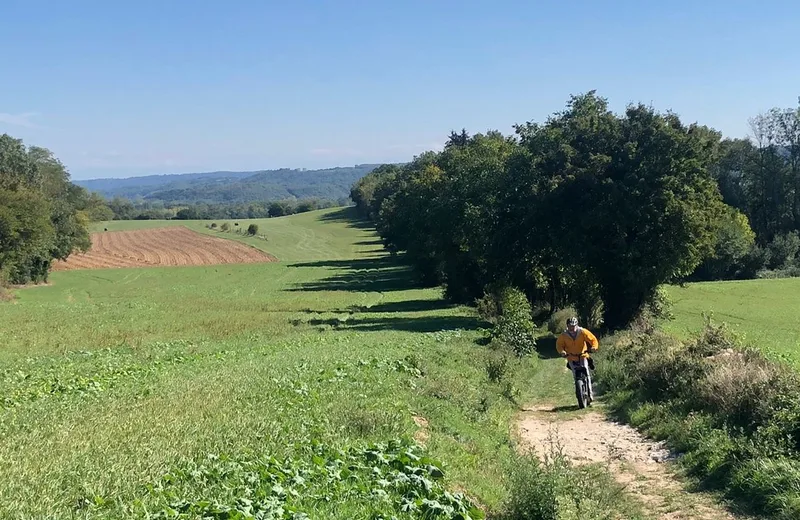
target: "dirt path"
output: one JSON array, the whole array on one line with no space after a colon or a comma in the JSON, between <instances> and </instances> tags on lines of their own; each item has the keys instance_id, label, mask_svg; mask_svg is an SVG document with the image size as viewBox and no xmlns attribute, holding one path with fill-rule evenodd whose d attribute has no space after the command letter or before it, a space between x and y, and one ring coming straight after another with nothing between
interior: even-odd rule
<instances>
[{"instance_id":1,"label":"dirt path","mask_svg":"<svg viewBox=\"0 0 800 520\"><path fill-rule=\"evenodd\" d=\"M525 409L518 422L518 433L523 444L541 456L558 448L576 464L602 463L607 466L617 481L624 485L631 494L639 499L648 515L655 519L664 520L694 519L699 520L732 520L736 518L708 497L701 494L686 492L670 470L669 463L672 457L662 444L648 440L631 427L607 420L601 413L594 411L582 412L576 416L561 417L558 409L548 406L537 406Z\"/></svg>"}]
</instances>

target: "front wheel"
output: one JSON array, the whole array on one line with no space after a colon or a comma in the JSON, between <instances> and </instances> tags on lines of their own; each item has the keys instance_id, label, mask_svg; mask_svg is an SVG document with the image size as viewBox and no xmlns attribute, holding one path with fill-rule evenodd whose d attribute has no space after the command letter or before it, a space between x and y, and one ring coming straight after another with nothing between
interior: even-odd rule
<instances>
[{"instance_id":1,"label":"front wheel","mask_svg":"<svg viewBox=\"0 0 800 520\"><path fill-rule=\"evenodd\" d=\"M588 393L588 389L586 385L586 381L582 378L578 378L575 382L576 396L578 401L578 405L580 409L584 409L589 403Z\"/></svg>"}]
</instances>

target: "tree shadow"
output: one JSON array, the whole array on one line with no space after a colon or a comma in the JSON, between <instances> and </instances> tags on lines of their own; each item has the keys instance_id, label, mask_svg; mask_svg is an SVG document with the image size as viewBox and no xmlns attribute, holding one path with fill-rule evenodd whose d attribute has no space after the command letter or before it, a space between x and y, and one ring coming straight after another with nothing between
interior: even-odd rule
<instances>
[{"instance_id":1,"label":"tree shadow","mask_svg":"<svg viewBox=\"0 0 800 520\"><path fill-rule=\"evenodd\" d=\"M352 312L373 313L392 313L415 312L422 312L449 309L457 306L444 300L405 300L407 301L391 302L373 305L368 307L364 306L355 306L350 309Z\"/></svg>"},{"instance_id":2,"label":"tree shadow","mask_svg":"<svg viewBox=\"0 0 800 520\"><path fill-rule=\"evenodd\" d=\"M314 281L301 283L291 288L284 290L290 292L323 291L370 292L380 292L399 291L424 287L415 280L410 269L406 266L397 268L349 272L335 275Z\"/></svg>"},{"instance_id":3,"label":"tree shadow","mask_svg":"<svg viewBox=\"0 0 800 520\"><path fill-rule=\"evenodd\" d=\"M338 223L343 223L350 227L361 229L374 229L374 224L368 220L361 217L354 206L345 207L338 210L323 214L318 217L318 220L323 222Z\"/></svg>"},{"instance_id":4,"label":"tree shadow","mask_svg":"<svg viewBox=\"0 0 800 520\"><path fill-rule=\"evenodd\" d=\"M480 322L477 318L464 316L427 316L423 317L403 318L390 317L382 318L348 319L333 318L304 320L292 320L292 324L296 326L306 325L315 326L330 326L335 328L359 331L400 331L424 333L458 329L465 330L474 330L480 327Z\"/></svg>"},{"instance_id":5,"label":"tree shadow","mask_svg":"<svg viewBox=\"0 0 800 520\"><path fill-rule=\"evenodd\" d=\"M556 338L548 334L549 335L543 335L536 338L536 349L540 359L553 359L561 357L556 350Z\"/></svg>"},{"instance_id":6,"label":"tree shadow","mask_svg":"<svg viewBox=\"0 0 800 520\"><path fill-rule=\"evenodd\" d=\"M318 260L320 261L300 262L288 265L291 267L296 267L333 268L355 270L368 270L381 269L393 267L400 267L404 265L399 260L388 255L383 255L376 257L371 257L354 259Z\"/></svg>"},{"instance_id":7,"label":"tree shadow","mask_svg":"<svg viewBox=\"0 0 800 520\"><path fill-rule=\"evenodd\" d=\"M379 246L383 246L383 244L382 240L378 239L373 239L375 240L367 240L355 242L354 241L354 245L360 245L365 246L372 245Z\"/></svg>"}]
</instances>

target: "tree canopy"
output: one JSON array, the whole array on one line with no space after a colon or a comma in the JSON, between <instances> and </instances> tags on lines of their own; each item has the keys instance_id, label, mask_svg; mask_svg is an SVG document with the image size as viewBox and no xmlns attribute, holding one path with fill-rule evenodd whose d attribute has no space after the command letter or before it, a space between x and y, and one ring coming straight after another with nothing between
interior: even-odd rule
<instances>
[{"instance_id":1,"label":"tree canopy","mask_svg":"<svg viewBox=\"0 0 800 520\"><path fill-rule=\"evenodd\" d=\"M105 206L97 197L92 197L83 189L70 182L69 174L63 164L47 149L38 147L27 147L20 140L3 133L0 137L0 279L15 283L41 282L46 280L53 259L66 259L72 252L89 250L90 242L87 226L91 214L95 213Z\"/></svg>"},{"instance_id":2,"label":"tree canopy","mask_svg":"<svg viewBox=\"0 0 800 520\"><path fill-rule=\"evenodd\" d=\"M425 152L407 165L379 167L354 186L351 196L364 216L373 219L388 250L404 253L427 282L443 284L447 295L458 301L471 302L494 284L510 284L522 287L532 299L550 300L552 307L573 304L585 309L602 301L605 323L612 328L626 325L654 295L659 285L689 276L714 251L725 206L712 170L719 156L720 134L704 126L683 124L676 115L633 104L622 115L611 113L606 100L591 92L570 98L565 110L555 114L543 123L529 122L516 126L512 137L493 130L484 134L452 133L442 152Z\"/></svg>"}]
</instances>

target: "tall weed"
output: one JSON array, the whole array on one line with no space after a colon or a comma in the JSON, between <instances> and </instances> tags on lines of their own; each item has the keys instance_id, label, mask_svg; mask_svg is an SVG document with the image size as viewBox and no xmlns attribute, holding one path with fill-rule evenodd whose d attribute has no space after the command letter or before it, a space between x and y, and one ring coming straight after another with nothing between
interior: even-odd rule
<instances>
[{"instance_id":1,"label":"tall weed","mask_svg":"<svg viewBox=\"0 0 800 520\"><path fill-rule=\"evenodd\" d=\"M597 465L576 467L562 454L554 450L550 455L541 460L532 455L523 455L517 459L511 472L509 494L503 513L498 517L502 520L608 520L620 518L642 518L635 508L625 500L622 488L603 467Z\"/></svg>"}]
</instances>

